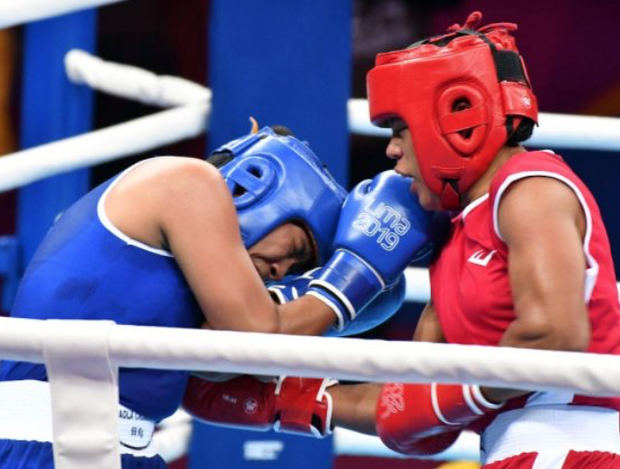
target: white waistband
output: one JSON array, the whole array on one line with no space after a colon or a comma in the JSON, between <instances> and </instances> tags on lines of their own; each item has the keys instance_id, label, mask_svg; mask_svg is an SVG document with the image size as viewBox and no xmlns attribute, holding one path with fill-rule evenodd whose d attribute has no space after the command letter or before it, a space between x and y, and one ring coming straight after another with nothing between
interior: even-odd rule
<instances>
[{"instance_id":1,"label":"white waistband","mask_svg":"<svg viewBox=\"0 0 620 469\"><path fill-rule=\"evenodd\" d=\"M48 382L33 380L0 382L0 439L49 442L53 440L50 387ZM151 444L155 423L119 404L119 412L118 416L121 453L129 453L138 456L150 457L157 454Z\"/></svg>"},{"instance_id":2,"label":"white waistband","mask_svg":"<svg viewBox=\"0 0 620 469\"><path fill-rule=\"evenodd\" d=\"M581 451L602 451L620 454L620 433L619 428L620 420L618 411L601 407L558 405L554 406L537 406L512 410L499 414L481 435L481 455L483 463L492 463L525 452L535 452L539 453L535 467L556 467L552 465L537 464L539 459L563 458L570 450Z\"/></svg>"}]
</instances>

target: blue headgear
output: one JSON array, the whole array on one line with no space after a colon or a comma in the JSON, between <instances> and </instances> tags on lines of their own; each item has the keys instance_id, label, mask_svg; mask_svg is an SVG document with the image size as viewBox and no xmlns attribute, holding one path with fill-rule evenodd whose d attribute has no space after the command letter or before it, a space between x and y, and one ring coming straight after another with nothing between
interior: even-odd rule
<instances>
[{"instance_id":1,"label":"blue headgear","mask_svg":"<svg viewBox=\"0 0 620 469\"><path fill-rule=\"evenodd\" d=\"M277 135L270 127L264 127L259 131L230 142L215 150L209 160L218 166L233 196L244 245L250 247L283 223L294 221L300 222L311 234L317 250L317 259L320 265L331 255L331 248L340 212L346 193L307 145L294 137Z\"/></svg>"}]
</instances>

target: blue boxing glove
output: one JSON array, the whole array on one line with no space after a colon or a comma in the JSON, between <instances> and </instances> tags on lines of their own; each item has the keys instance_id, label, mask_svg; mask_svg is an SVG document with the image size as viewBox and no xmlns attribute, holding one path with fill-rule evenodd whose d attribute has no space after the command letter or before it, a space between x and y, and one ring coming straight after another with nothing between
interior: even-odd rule
<instances>
[{"instance_id":1,"label":"blue boxing glove","mask_svg":"<svg viewBox=\"0 0 620 469\"><path fill-rule=\"evenodd\" d=\"M308 293L320 299L332 309L338 318L338 329L343 330L374 297L395 281L409 263L416 258L418 253L428 247L431 214L421 208L416 196L410 192L411 178L402 176L392 171L384 171L371 180L362 181L348 195L343 205L334 242L335 252L326 264L309 284Z\"/></svg>"},{"instance_id":2,"label":"blue boxing glove","mask_svg":"<svg viewBox=\"0 0 620 469\"><path fill-rule=\"evenodd\" d=\"M347 336L359 334L375 327L391 318L400 308L404 300L406 287L405 277L401 274L394 283L386 288L359 312L354 320L349 322L347 326L341 330L335 327L331 328L322 335L329 336ZM270 283L267 288L274 300L279 304L283 304L298 298L306 293L309 284L315 276L320 275L320 267L307 272L300 276L288 276L280 281Z\"/></svg>"},{"instance_id":3,"label":"blue boxing glove","mask_svg":"<svg viewBox=\"0 0 620 469\"><path fill-rule=\"evenodd\" d=\"M340 330L338 327L333 327L324 333L325 336L335 336L339 337L359 334L374 328L391 318L400 308L404 302L406 286L405 276L401 274L394 283L387 287L381 292L356 315L356 317Z\"/></svg>"},{"instance_id":4,"label":"blue boxing glove","mask_svg":"<svg viewBox=\"0 0 620 469\"><path fill-rule=\"evenodd\" d=\"M322 267L317 267L298 276L292 275L285 276L283 279L268 283L267 289L274 301L280 305L296 299L305 294L308 288L308 285L315 275Z\"/></svg>"}]
</instances>

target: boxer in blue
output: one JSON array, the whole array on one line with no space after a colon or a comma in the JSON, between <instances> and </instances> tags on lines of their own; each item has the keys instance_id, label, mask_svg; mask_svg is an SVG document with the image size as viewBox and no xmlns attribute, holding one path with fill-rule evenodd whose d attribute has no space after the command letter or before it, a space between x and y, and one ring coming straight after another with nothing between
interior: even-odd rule
<instances>
[{"instance_id":1,"label":"boxer in blue","mask_svg":"<svg viewBox=\"0 0 620 469\"><path fill-rule=\"evenodd\" d=\"M289 135L279 135L268 127L219 147L206 161L179 157L160 157L143 161L89 192L61 215L40 246L23 277L11 316L44 319L110 319L123 324L303 334L345 333L365 317L365 306L391 296L411 253L427 243L427 214L414 204L406 177L387 173L358 187L342 207L346 194L306 144ZM10 406L13 417L0 421L0 468L53 468L49 414L32 416L32 401L47 399L49 389L44 365L6 361L0 367L0 405ZM139 428L135 432L121 430L123 468L161 468L166 466L149 445L154 423L176 411L187 385L187 372L142 369L121 369L119 375L120 415L135 419L121 428ZM273 302L263 281L283 279L284 275L317 265L325 265L309 276L308 293L284 304ZM375 308L371 314L379 314L386 308ZM332 247L336 230L336 251Z\"/></svg>"}]
</instances>

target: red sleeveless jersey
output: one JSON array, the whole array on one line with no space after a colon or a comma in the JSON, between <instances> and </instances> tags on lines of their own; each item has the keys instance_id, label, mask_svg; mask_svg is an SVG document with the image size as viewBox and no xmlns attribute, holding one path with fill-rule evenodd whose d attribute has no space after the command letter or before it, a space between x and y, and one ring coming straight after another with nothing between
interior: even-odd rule
<instances>
[{"instance_id":1,"label":"red sleeveless jersey","mask_svg":"<svg viewBox=\"0 0 620 469\"><path fill-rule=\"evenodd\" d=\"M430 268L431 282L431 296L447 341L453 343L497 346L506 329L516 319L508 273L508 249L499 232L498 223L498 209L501 198L510 184L520 179L534 176L549 177L562 181L574 191L583 208L586 219L586 233L582 244L586 260L585 293L591 327L591 341L587 352L596 353L620 354L620 311L615 273L608 239L598 206L589 190L558 155L544 151L522 153L513 157L501 168L492 181L489 194L476 199L452 220L451 233L448 241ZM578 404L604 406L620 410L620 399L596 398L577 396L568 392L539 392L516 400L505 406L500 412L517 407L541 404Z\"/></svg>"}]
</instances>

